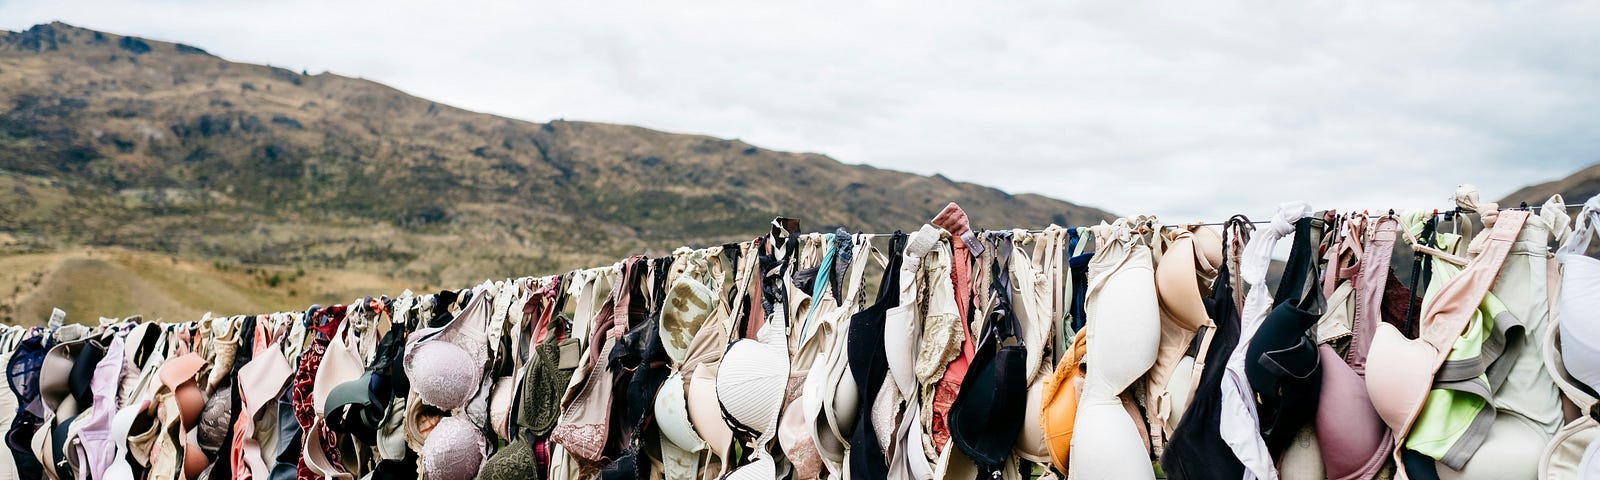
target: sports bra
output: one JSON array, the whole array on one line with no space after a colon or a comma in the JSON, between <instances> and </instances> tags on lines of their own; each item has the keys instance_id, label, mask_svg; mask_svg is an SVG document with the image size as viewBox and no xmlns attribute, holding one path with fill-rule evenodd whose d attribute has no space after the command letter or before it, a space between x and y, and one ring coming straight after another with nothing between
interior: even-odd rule
<instances>
[{"instance_id":1,"label":"sports bra","mask_svg":"<svg viewBox=\"0 0 1600 480\"><path fill-rule=\"evenodd\" d=\"M1499 213L1500 218L1492 230L1479 238L1483 239L1481 253L1468 264L1463 271L1441 287L1434 301L1425 308L1418 340L1409 340L1390 324L1378 325L1369 354L1368 364L1377 366L1367 370L1366 382L1375 408L1394 434L1397 444L1405 439L1428 395L1435 374L1456 340L1473 316L1497 275L1528 213L1514 210ZM1402 462L1398 448L1394 456L1397 462Z\"/></svg>"},{"instance_id":2,"label":"sports bra","mask_svg":"<svg viewBox=\"0 0 1600 480\"><path fill-rule=\"evenodd\" d=\"M1537 471L1537 454L1548 437L1512 414L1500 415L1500 395L1516 360L1524 354L1537 359L1538 351L1522 349L1528 329L1522 317L1512 312L1492 289L1482 295L1477 307L1452 345L1441 368L1434 376L1434 384L1407 435L1405 447L1418 455L1439 460L1435 469L1444 479L1463 474L1467 478L1531 478ZM1534 286L1527 276L1525 252L1528 242L1519 240L1514 243L1495 280L1498 285L1508 280L1527 287ZM1434 266L1432 286L1442 286L1461 272L1453 265ZM1542 242L1548 241L1541 221L1529 216L1517 237L1525 238L1536 231ZM1425 294L1425 304L1437 301L1442 288L1430 288ZM1457 245L1448 234L1436 234L1443 242L1442 248L1448 250ZM1545 259L1542 253L1538 256L1542 266ZM1543 285L1543 272L1538 285Z\"/></svg>"}]
</instances>

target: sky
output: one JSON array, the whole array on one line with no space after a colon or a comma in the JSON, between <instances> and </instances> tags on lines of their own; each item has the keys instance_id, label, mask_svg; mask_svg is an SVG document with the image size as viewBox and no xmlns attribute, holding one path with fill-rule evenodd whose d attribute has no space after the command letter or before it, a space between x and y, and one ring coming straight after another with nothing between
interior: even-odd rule
<instances>
[{"instance_id":1,"label":"sky","mask_svg":"<svg viewBox=\"0 0 1600 480\"><path fill-rule=\"evenodd\" d=\"M458 107L534 121L561 119L633 124L662 130L734 138L771 149L822 153L839 160L987 184L1014 193L1038 193L1123 214L1154 213L1169 222L1224 219L1235 212L1265 219L1281 201L1303 200L1320 209L1447 208L1457 184L1473 183L1489 201L1526 184L1558 178L1600 159L1600 2L1258 1L1184 2L1104 1L912 2L655 2L212 0L0 0L0 29L15 30L57 20L88 28L194 45L231 60L367 78Z\"/></svg>"}]
</instances>

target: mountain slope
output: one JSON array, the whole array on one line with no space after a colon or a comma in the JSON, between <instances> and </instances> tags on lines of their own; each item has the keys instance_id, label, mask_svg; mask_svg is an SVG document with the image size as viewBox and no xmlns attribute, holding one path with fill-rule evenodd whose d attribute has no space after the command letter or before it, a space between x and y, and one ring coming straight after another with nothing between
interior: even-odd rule
<instances>
[{"instance_id":1,"label":"mountain slope","mask_svg":"<svg viewBox=\"0 0 1600 480\"><path fill-rule=\"evenodd\" d=\"M78 245L156 252L184 259L368 272L428 285L457 285L492 276L544 272L611 261L632 252L664 253L677 245L705 245L752 237L775 215L799 216L807 230L889 231L917 227L950 200L962 204L979 227L1082 225L1110 217L1106 212L1036 195L1012 195L982 186L839 162L819 154L775 152L734 140L668 133L621 125L563 121L536 123L472 112L418 98L374 82L328 74L308 75L279 68L230 62L196 47L104 33L54 22L19 32L0 32L0 252L48 251Z\"/></svg>"},{"instance_id":2,"label":"mountain slope","mask_svg":"<svg viewBox=\"0 0 1600 480\"><path fill-rule=\"evenodd\" d=\"M1585 168L1563 178L1524 187L1506 196L1500 203L1504 206L1516 206L1522 201L1534 206L1540 205L1552 195L1560 193L1568 204L1581 204L1600 192L1600 163Z\"/></svg>"}]
</instances>

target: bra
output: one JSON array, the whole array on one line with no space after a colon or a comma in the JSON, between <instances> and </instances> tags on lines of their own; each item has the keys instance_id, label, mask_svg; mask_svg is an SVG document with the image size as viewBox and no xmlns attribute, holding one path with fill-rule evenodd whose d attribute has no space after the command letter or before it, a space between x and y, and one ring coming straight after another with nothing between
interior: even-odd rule
<instances>
[{"instance_id":1,"label":"bra","mask_svg":"<svg viewBox=\"0 0 1600 480\"><path fill-rule=\"evenodd\" d=\"M614 366L620 373L617 381L624 384L624 402L613 402L613 437L620 442L617 457L601 471L601 478L637 478L650 472L648 459L640 459L641 452L648 447L653 451L658 443L659 435L653 418L654 400L662 384L671 371L668 366L670 359L662 345L658 328L668 276L675 261L674 256L648 260L648 269L640 268L636 284L647 293L636 304L646 308L642 319L635 320L630 318L628 331L619 339L612 355L615 360Z\"/></svg>"},{"instance_id":2,"label":"bra","mask_svg":"<svg viewBox=\"0 0 1600 480\"><path fill-rule=\"evenodd\" d=\"M796 281L790 284L791 304L805 302L805 308L796 311L800 320L791 332L791 340L799 339L794 345L790 368L790 383L798 381L801 387L791 391L782 412L777 434L778 444L799 478L820 478L825 467L817 446L811 421L818 413L815 393L811 393L808 407L807 394L819 384L810 377L816 372L814 368L827 354L827 350L833 343L835 322L830 319L817 320L819 316L828 316L838 309L838 294L829 295L831 285L838 288L832 274L836 260L849 261L851 257L850 235L842 230L836 233L821 235L809 235L804 240L808 243L801 256L802 273L816 272L810 275L809 293L796 273Z\"/></svg>"},{"instance_id":3,"label":"bra","mask_svg":"<svg viewBox=\"0 0 1600 480\"><path fill-rule=\"evenodd\" d=\"M1561 292L1559 306L1562 359L1572 377L1592 389L1600 388L1600 287L1600 261L1586 255L1595 227L1595 222L1600 220L1600 195L1588 200L1578 215L1574 230L1562 243L1555 257L1562 263Z\"/></svg>"},{"instance_id":4,"label":"bra","mask_svg":"<svg viewBox=\"0 0 1600 480\"><path fill-rule=\"evenodd\" d=\"M781 411L788 398L790 374L787 333L789 328L787 286L790 282L792 257L798 246L798 223L781 217L773 222L772 233L755 242L754 255L758 268L751 277L752 285L749 323L759 323L753 339L748 337L733 341L723 356L716 387L717 398L726 420L734 430L754 437L750 463L736 468L725 479L761 479L775 477L778 465L766 449L776 437Z\"/></svg>"},{"instance_id":5,"label":"bra","mask_svg":"<svg viewBox=\"0 0 1600 480\"><path fill-rule=\"evenodd\" d=\"M271 472L271 459L264 455L263 445L259 442L255 430L263 408L274 403L281 395L288 381L294 375L294 369L283 353L281 346L286 332L266 325L260 325L267 331L278 330L270 343L255 351L252 360L240 367L238 389L241 408L241 414L234 427L235 456L232 460L234 478L245 480L252 479L267 480Z\"/></svg>"},{"instance_id":6,"label":"bra","mask_svg":"<svg viewBox=\"0 0 1600 480\"><path fill-rule=\"evenodd\" d=\"M819 313L814 329L818 331L825 329L832 331L819 358L814 361L803 386L801 399L815 448L825 470L835 477L843 475L846 453L859 405L860 395L849 369L848 331L850 327L850 318L859 311L865 273L874 249L870 242L871 235L859 234L852 236L845 234L843 240L849 240L848 254L837 252L846 265L840 303L831 310Z\"/></svg>"},{"instance_id":7,"label":"bra","mask_svg":"<svg viewBox=\"0 0 1600 480\"><path fill-rule=\"evenodd\" d=\"M1228 221L1224 229L1223 255L1224 261L1219 264L1217 276L1212 285L1212 294L1206 301L1208 314L1215 326L1196 387L1185 411L1178 421L1160 458L1160 464L1168 479L1236 479L1244 477L1245 468L1221 434L1222 387L1230 357L1239 341L1241 329L1237 303L1234 298L1231 252L1238 252L1233 247L1250 228L1249 219L1236 215Z\"/></svg>"},{"instance_id":8,"label":"bra","mask_svg":"<svg viewBox=\"0 0 1600 480\"><path fill-rule=\"evenodd\" d=\"M493 286L487 283L478 287L466 306L446 324L435 328L420 328L411 334L407 343L404 363L406 375L411 382L411 388L423 402L449 411L465 407L476 393L482 381L484 368L488 361L486 330L489 314L490 290Z\"/></svg>"},{"instance_id":9,"label":"bra","mask_svg":"<svg viewBox=\"0 0 1600 480\"><path fill-rule=\"evenodd\" d=\"M631 304L636 288L633 282L638 276L635 272L642 267L643 257L632 257L623 261L620 267L621 278L604 305L598 310L584 368L575 373L574 381L577 387L568 389L562 403L562 415L551 435L552 440L563 445L571 453L586 460L605 463L604 454L611 439L613 392L619 373L611 367L613 360L611 353L617 342L628 329Z\"/></svg>"},{"instance_id":10,"label":"bra","mask_svg":"<svg viewBox=\"0 0 1600 480\"><path fill-rule=\"evenodd\" d=\"M125 329L113 332L101 360L95 364L91 382L92 410L90 419L78 435L79 442L76 451L79 466L85 476L96 479L103 479L112 462L112 454L115 449L110 433L112 417L117 411L118 401L116 388L120 382L123 364L124 337Z\"/></svg>"},{"instance_id":11,"label":"bra","mask_svg":"<svg viewBox=\"0 0 1600 480\"><path fill-rule=\"evenodd\" d=\"M934 455L939 456L950 440L948 429L948 412L959 390L976 350L976 340L973 336L970 325L972 314L972 262L977 251L969 247L969 242L977 242L976 237L971 233L970 224L964 211L952 201L930 223L946 230L951 237L951 284L958 321L960 349L948 362L938 383L929 400L930 417L927 421L931 423L929 439L932 443Z\"/></svg>"},{"instance_id":12,"label":"bra","mask_svg":"<svg viewBox=\"0 0 1600 480\"><path fill-rule=\"evenodd\" d=\"M1158 457L1173 429L1180 419L1194 385L1196 357L1206 340L1203 329L1209 330L1210 320L1207 316L1203 294L1209 286L1209 278L1215 274L1215 266L1220 260L1220 237L1205 227L1179 228L1170 235L1171 240L1155 269L1156 287L1162 320L1161 335L1156 362L1146 377L1144 403L1150 411L1147 416L1152 437L1152 453Z\"/></svg>"},{"instance_id":13,"label":"bra","mask_svg":"<svg viewBox=\"0 0 1600 480\"><path fill-rule=\"evenodd\" d=\"M0 388L0 426L9 426L15 418L17 407L17 399L8 386ZM16 463L9 448L0 447L0 478L13 480L18 478L16 470ZM0 365L8 364L13 351L8 348L0 348ZM5 344L15 339L15 330L8 328L1 335L8 336L4 342L0 342L0 346L13 347Z\"/></svg>"},{"instance_id":14,"label":"bra","mask_svg":"<svg viewBox=\"0 0 1600 480\"><path fill-rule=\"evenodd\" d=\"M1324 370L1322 389L1316 414L1317 442L1329 480L1353 480L1373 477L1382 466L1393 446L1393 438L1374 408L1363 378L1368 350L1381 315L1390 263L1399 222L1394 216L1384 216L1377 219L1366 248L1344 247L1360 255L1352 281L1354 286L1350 344L1342 357L1327 343L1318 348ZM1356 235L1341 239L1341 245L1348 242L1360 245L1359 228ZM1366 220L1363 214L1357 224L1364 225Z\"/></svg>"},{"instance_id":15,"label":"bra","mask_svg":"<svg viewBox=\"0 0 1600 480\"><path fill-rule=\"evenodd\" d=\"M1316 286L1317 272L1316 246L1321 243L1324 222L1319 218L1307 217L1297 221L1295 236L1285 275L1277 290L1274 308L1262 322L1246 350L1245 372L1258 399L1258 412L1262 435L1273 458L1277 458L1287 449L1298 430L1314 419L1321 382L1321 372L1316 343L1308 333L1321 314L1326 301Z\"/></svg>"},{"instance_id":16,"label":"bra","mask_svg":"<svg viewBox=\"0 0 1600 480\"><path fill-rule=\"evenodd\" d=\"M177 451L152 457L151 475L168 474L166 460L173 460L172 466L186 478L194 480L210 462L198 444L187 440L190 431L196 426L205 402L205 397L198 387L195 376L205 367L205 361L199 354L191 352L166 361L157 373L164 390L156 395L161 404L162 433L157 439L157 451L172 448Z\"/></svg>"},{"instance_id":17,"label":"bra","mask_svg":"<svg viewBox=\"0 0 1600 480\"><path fill-rule=\"evenodd\" d=\"M1010 260L1010 271L1013 296L1012 311L1018 317L1021 340L1028 345L1038 344L1039 360L1030 364L1023 423L1013 450L1021 461L1033 463L1050 463L1051 457L1041 415L1044 403L1044 385L1053 375L1054 359L1045 353L1051 346L1064 311L1056 309L1066 303L1058 298L1064 282L1061 253L1066 250L1068 230L1052 225L1037 233L1016 230L1012 232L1012 239L1033 243L1032 256L1024 256L1015 251ZM1023 244L1014 242L1014 250Z\"/></svg>"},{"instance_id":18,"label":"bra","mask_svg":"<svg viewBox=\"0 0 1600 480\"><path fill-rule=\"evenodd\" d=\"M1258 403L1247 371L1248 365L1262 357L1249 355L1249 347L1275 302L1266 282L1267 271L1271 263L1271 253L1279 240L1295 232L1297 222L1311 214L1309 205L1302 202L1291 202L1280 205L1277 213L1267 227L1251 236L1243 246L1238 260L1239 280L1247 289L1240 304L1240 339L1233 352L1229 355L1227 369L1224 375L1220 431L1223 439L1233 450L1234 454L1248 469L1246 480L1256 479L1277 480L1273 456L1261 433L1260 417L1256 409Z\"/></svg>"},{"instance_id":19,"label":"bra","mask_svg":"<svg viewBox=\"0 0 1600 480\"><path fill-rule=\"evenodd\" d=\"M95 366L105 350L95 333L84 331L75 339L58 341L48 352L40 372L40 391L46 414L41 428L32 440L35 453L46 464L45 476L52 479L69 479L77 477L75 465L67 459L70 450L66 448L70 435L70 428L75 419L91 402L89 388Z\"/></svg>"},{"instance_id":20,"label":"bra","mask_svg":"<svg viewBox=\"0 0 1600 480\"><path fill-rule=\"evenodd\" d=\"M568 296L560 290L566 283L558 277L556 281L538 293L539 298L547 299L540 302L544 305L537 310L545 325L543 340L534 347L523 383L518 411L520 431L536 437L545 437L554 428L560 413L560 398L578 366L581 355L578 339L571 336L567 329L570 322L562 311Z\"/></svg>"},{"instance_id":21,"label":"bra","mask_svg":"<svg viewBox=\"0 0 1600 480\"><path fill-rule=\"evenodd\" d=\"M1553 380L1566 397L1574 404L1576 415L1559 429L1540 457L1538 478L1554 480L1573 480L1600 477L1600 463L1592 460L1591 446L1600 435L1600 425L1595 417L1596 397L1592 390L1572 378L1564 365L1560 328L1548 328L1543 342L1543 360L1550 372Z\"/></svg>"},{"instance_id":22,"label":"bra","mask_svg":"<svg viewBox=\"0 0 1600 480\"><path fill-rule=\"evenodd\" d=\"M849 369L860 399L855 418L853 431L850 435L847 466L852 478L887 478L889 474L888 463L879 440L880 436L872 418L873 406L888 374L888 369L884 342L887 310L901 302L899 290L901 267L908 236L897 231L891 238L888 264L885 268L876 301L870 306L852 316L846 334Z\"/></svg>"},{"instance_id":23,"label":"bra","mask_svg":"<svg viewBox=\"0 0 1600 480\"><path fill-rule=\"evenodd\" d=\"M1483 241L1481 253L1468 264L1462 272L1442 286L1434 302L1430 303L1423 313L1419 339L1408 340L1394 326L1379 325L1370 349L1368 364L1378 366L1367 371L1366 382L1375 408L1394 434L1397 443L1403 442L1428 394L1436 371L1492 284L1528 214L1524 211L1513 210L1500 213L1500 217L1493 229L1480 237ZM1394 456L1398 462L1403 461L1398 450Z\"/></svg>"},{"instance_id":24,"label":"bra","mask_svg":"<svg viewBox=\"0 0 1600 480\"><path fill-rule=\"evenodd\" d=\"M1003 468L1023 427L1024 408L1027 403L1027 349L1018 331L1021 327L1011 307L1011 285L1005 273L1009 242L997 242L998 254L992 268L995 303L985 323L985 330L961 390L951 408L950 425L952 444L978 467L981 476L998 476Z\"/></svg>"},{"instance_id":25,"label":"bra","mask_svg":"<svg viewBox=\"0 0 1600 480\"><path fill-rule=\"evenodd\" d=\"M1079 330L1044 387L1042 403L1043 407L1040 414L1045 438L1051 455L1051 461L1057 472L1069 472L1070 449L1078 401L1083 389L1082 361L1086 350L1086 331Z\"/></svg>"}]
</instances>

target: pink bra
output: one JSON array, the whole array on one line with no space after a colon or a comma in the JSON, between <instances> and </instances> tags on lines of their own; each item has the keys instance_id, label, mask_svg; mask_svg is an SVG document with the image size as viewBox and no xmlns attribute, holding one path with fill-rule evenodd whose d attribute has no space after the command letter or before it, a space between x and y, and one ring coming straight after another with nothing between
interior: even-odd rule
<instances>
[{"instance_id":1,"label":"pink bra","mask_svg":"<svg viewBox=\"0 0 1600 480\"><path fill-rule=\"evenodd\" d=\"M1511 210L1502 212L1493 229L1480 237L1483 241L1481 253L1470 262L1462 272L1445 284L1423 314L1419 338L1415 340L1408 339L1396 328L1386 323L1378 325L1369 354L1368 364L1378 366L1367 371L1366 384L1377 412L1391 430L1396 444L1402 444L1426 399L1435 375L1451 348L1493 283L1528 215L1526 211ZM1393 456L1399 461L1398 448Z\"/></svg>"},{"instance_id":2,"label":"pink bra","mask_svg":"<svg viewBox=\"0 0 1600 480\"><path fill-rule=\"evenodd\" d=\"M1359 248L1361 227L1366 221L1364 214L1349 221L1358 222L1341 243L1352 242L1356 244L1340 248L1360 255L1353 278L1355 303L1351 340L1343 359L1330 344L1320 344L1318 353L1324 369L1316 422L1317 439L1329 480L1352 480L1372 477L1380 469L1394 444L1388 428L1373 406L1363 376L1372 337L1379 323L1385 285L1399 221L1393 215L1379 218L1366 248Z\"/></svg>"}]
</instances>

